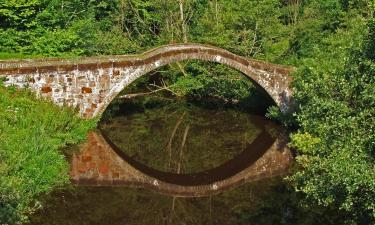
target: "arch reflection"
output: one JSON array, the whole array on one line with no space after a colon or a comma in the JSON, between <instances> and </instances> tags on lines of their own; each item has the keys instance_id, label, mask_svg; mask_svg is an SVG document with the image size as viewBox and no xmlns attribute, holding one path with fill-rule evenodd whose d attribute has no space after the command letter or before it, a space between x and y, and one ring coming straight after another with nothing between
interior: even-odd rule
<instances>
[{"instance_id":1,"label":"arch reflection","mask_svg":"<svg viewBox=\"0 0 375 225\"><path fill-rule=\"evenodd\" d=\"M271 135L268 129L264 129L261 133L253 142L248 145L244 151L232 159L215 168L198 173L184 174L173 173L156 170L138 162L128 156L115 145L106 135L99 131L91 132L88 136L88 141L82 145L80 151L73 154L70 174L72 183L79 185L102 186L128 186L146 188L164 194L183 197L189 197L206 196L219 193L247 182L269 178L286 174L290 165L293 161L293 156L287 145L288 138L286 133L279 131Z\"/></svg>"}]
</instances>

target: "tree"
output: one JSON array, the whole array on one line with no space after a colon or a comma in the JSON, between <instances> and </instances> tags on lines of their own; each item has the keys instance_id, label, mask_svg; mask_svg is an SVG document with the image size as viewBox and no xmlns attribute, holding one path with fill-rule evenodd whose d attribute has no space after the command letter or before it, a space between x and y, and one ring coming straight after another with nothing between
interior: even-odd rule
<instances>
[{"instance_id":1,"label":"tree","mask_svg":"<svg viewBox=\"0 0 375 225\"><path fill-rule=\"evenodd\" d=\"M375 62L372 57L374 38L374 22L369 22L367 26L369 31L363 41L351 42L352 46L342 53L343 62L334 62L337 66L330 70L325 69L323 61L330 57L329 50L320 55L321 59L317 62L307 64L298 74L295 84L296 98L300 105L300 110L297 115L297 120L302 128L292 136L292 146L296 147L301 153L296 159L304 169L297 172L290 178L298 191L303 192L312 203L335 208L342 213L354 224L375 224L375 156L374 152L375 146L375 88ZM335 35L335 38L343 38L347 40L354 35L360 34L359 30L367 30L357 22L354 29L342 36ZM337 55L339 51L332 49ZM336 48L333 42L331 48Z\"/></svg>"}]
</instances>

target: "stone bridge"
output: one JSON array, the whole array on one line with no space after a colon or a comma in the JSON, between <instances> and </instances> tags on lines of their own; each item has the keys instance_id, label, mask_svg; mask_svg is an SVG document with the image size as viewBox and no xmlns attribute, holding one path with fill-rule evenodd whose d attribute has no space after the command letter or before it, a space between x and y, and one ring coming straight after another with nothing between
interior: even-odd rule
<instances>
[{"instance_id":1,"label":"stone bridge","mask_svg":"<svg viewBox=\"0 0 375 225\"><path fill-rule=\"evenodd\" d=\"M139 55L100 56L75 59L41 59L9 61L0 61L0 76L5 76L5 84L31 88L39 96L49 98L55 103L61 106L65 105L78 109L81 116L85 118L91 118L100 116L115 97L126 87L135 80L151 71L168 64L179 61L195 59L220 63L238 70L251 79L268 93L282 111L287 111L291 108L292 96L290 85L291 79L289 75L294 69L257 60L241 57L222 49L210 46L197 44L174 44L159 47Z\"/></svg>"}]
</instances>

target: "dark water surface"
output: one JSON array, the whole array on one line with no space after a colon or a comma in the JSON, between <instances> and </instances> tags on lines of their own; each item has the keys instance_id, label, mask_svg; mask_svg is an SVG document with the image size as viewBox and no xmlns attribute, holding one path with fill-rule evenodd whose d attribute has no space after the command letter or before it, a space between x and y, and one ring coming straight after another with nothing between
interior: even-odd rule
<instances>
[{"instance_id":1,"label":"dark water surface","mask_svg":"<svg viewBox=\"0 0 375 225\"><path fill-rule=\"evenodd\" d=\"M233 110L221 110L201 108L187 103L172 103L165 106L147 109L140 113L132 113L125 115L115 117L106 122L101 124L101 128L104 134L110 138L112 142L133 159L152 168L167 172L182 173L193 173L214 168L231 159L236 157L245 150L249 149L256 150L257 146L249 146L258 138L264 139L257 141L258 145L262 143L270 145L274 142L274 138L270 137L267 132L263 132L268 125L270 130L279 128L270 121L261 117Z\"/></svg>"},{"instance_id":2,"label":"dark water surface","mask_svg":"<svg viewBox=\"0 0 375 225\"><path fill-rule=\"evenodd\" d=\"M287 173L293 161L292 155L286 144L285 130L274 123L262 117L231 109L204 108L188 103L175 102L168 104L155 104L145 105L130 104L122 105L126 110L118 110L100 123L100 131L90 134L88 142L80 146L81 150L74 153L72 157L71 179L76 185L62 189L42 198L43 207L31 219L31 224L82 225L109 225L132 224L137 225L188 224L314 224L322 219L312 217L303 210L298 208L292 192L282 179Z\"/></svg>"}]
</instances>

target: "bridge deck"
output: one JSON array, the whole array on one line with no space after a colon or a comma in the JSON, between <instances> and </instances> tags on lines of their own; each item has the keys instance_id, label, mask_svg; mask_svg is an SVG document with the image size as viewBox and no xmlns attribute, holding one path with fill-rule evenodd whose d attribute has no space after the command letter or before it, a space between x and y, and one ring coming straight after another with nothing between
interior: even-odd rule
<instances>
[{"instance_id":1,"label":"bridge deck","mask_svg":"<svg viewBox=\"0 0 375 225\"><path fill-rule=\"evenodd\" d=\"M245 64L253 67L257 69L261 69L270 72L276 72L280 74L290 74L295 68L286 66L274 64L259 60L238 56L230 52L213 46L198 44L171 44L152 49L141 54L127 55L106 55L90 57L66 58L43 58L33 59L11 60L0 60L0 75L11 75L26 74L38 72L45 72L58 71L67 72L77 70L88 70L100 68L105 68L121 66L125 64L137 66L149 63L146 61L153 61L164 56L172 56L168 54L175 49L174 54L180 54L196 52L196 53L203 52L211 54L222 55L227 58L232 58Z\"/></svg>"}]
</instances>

